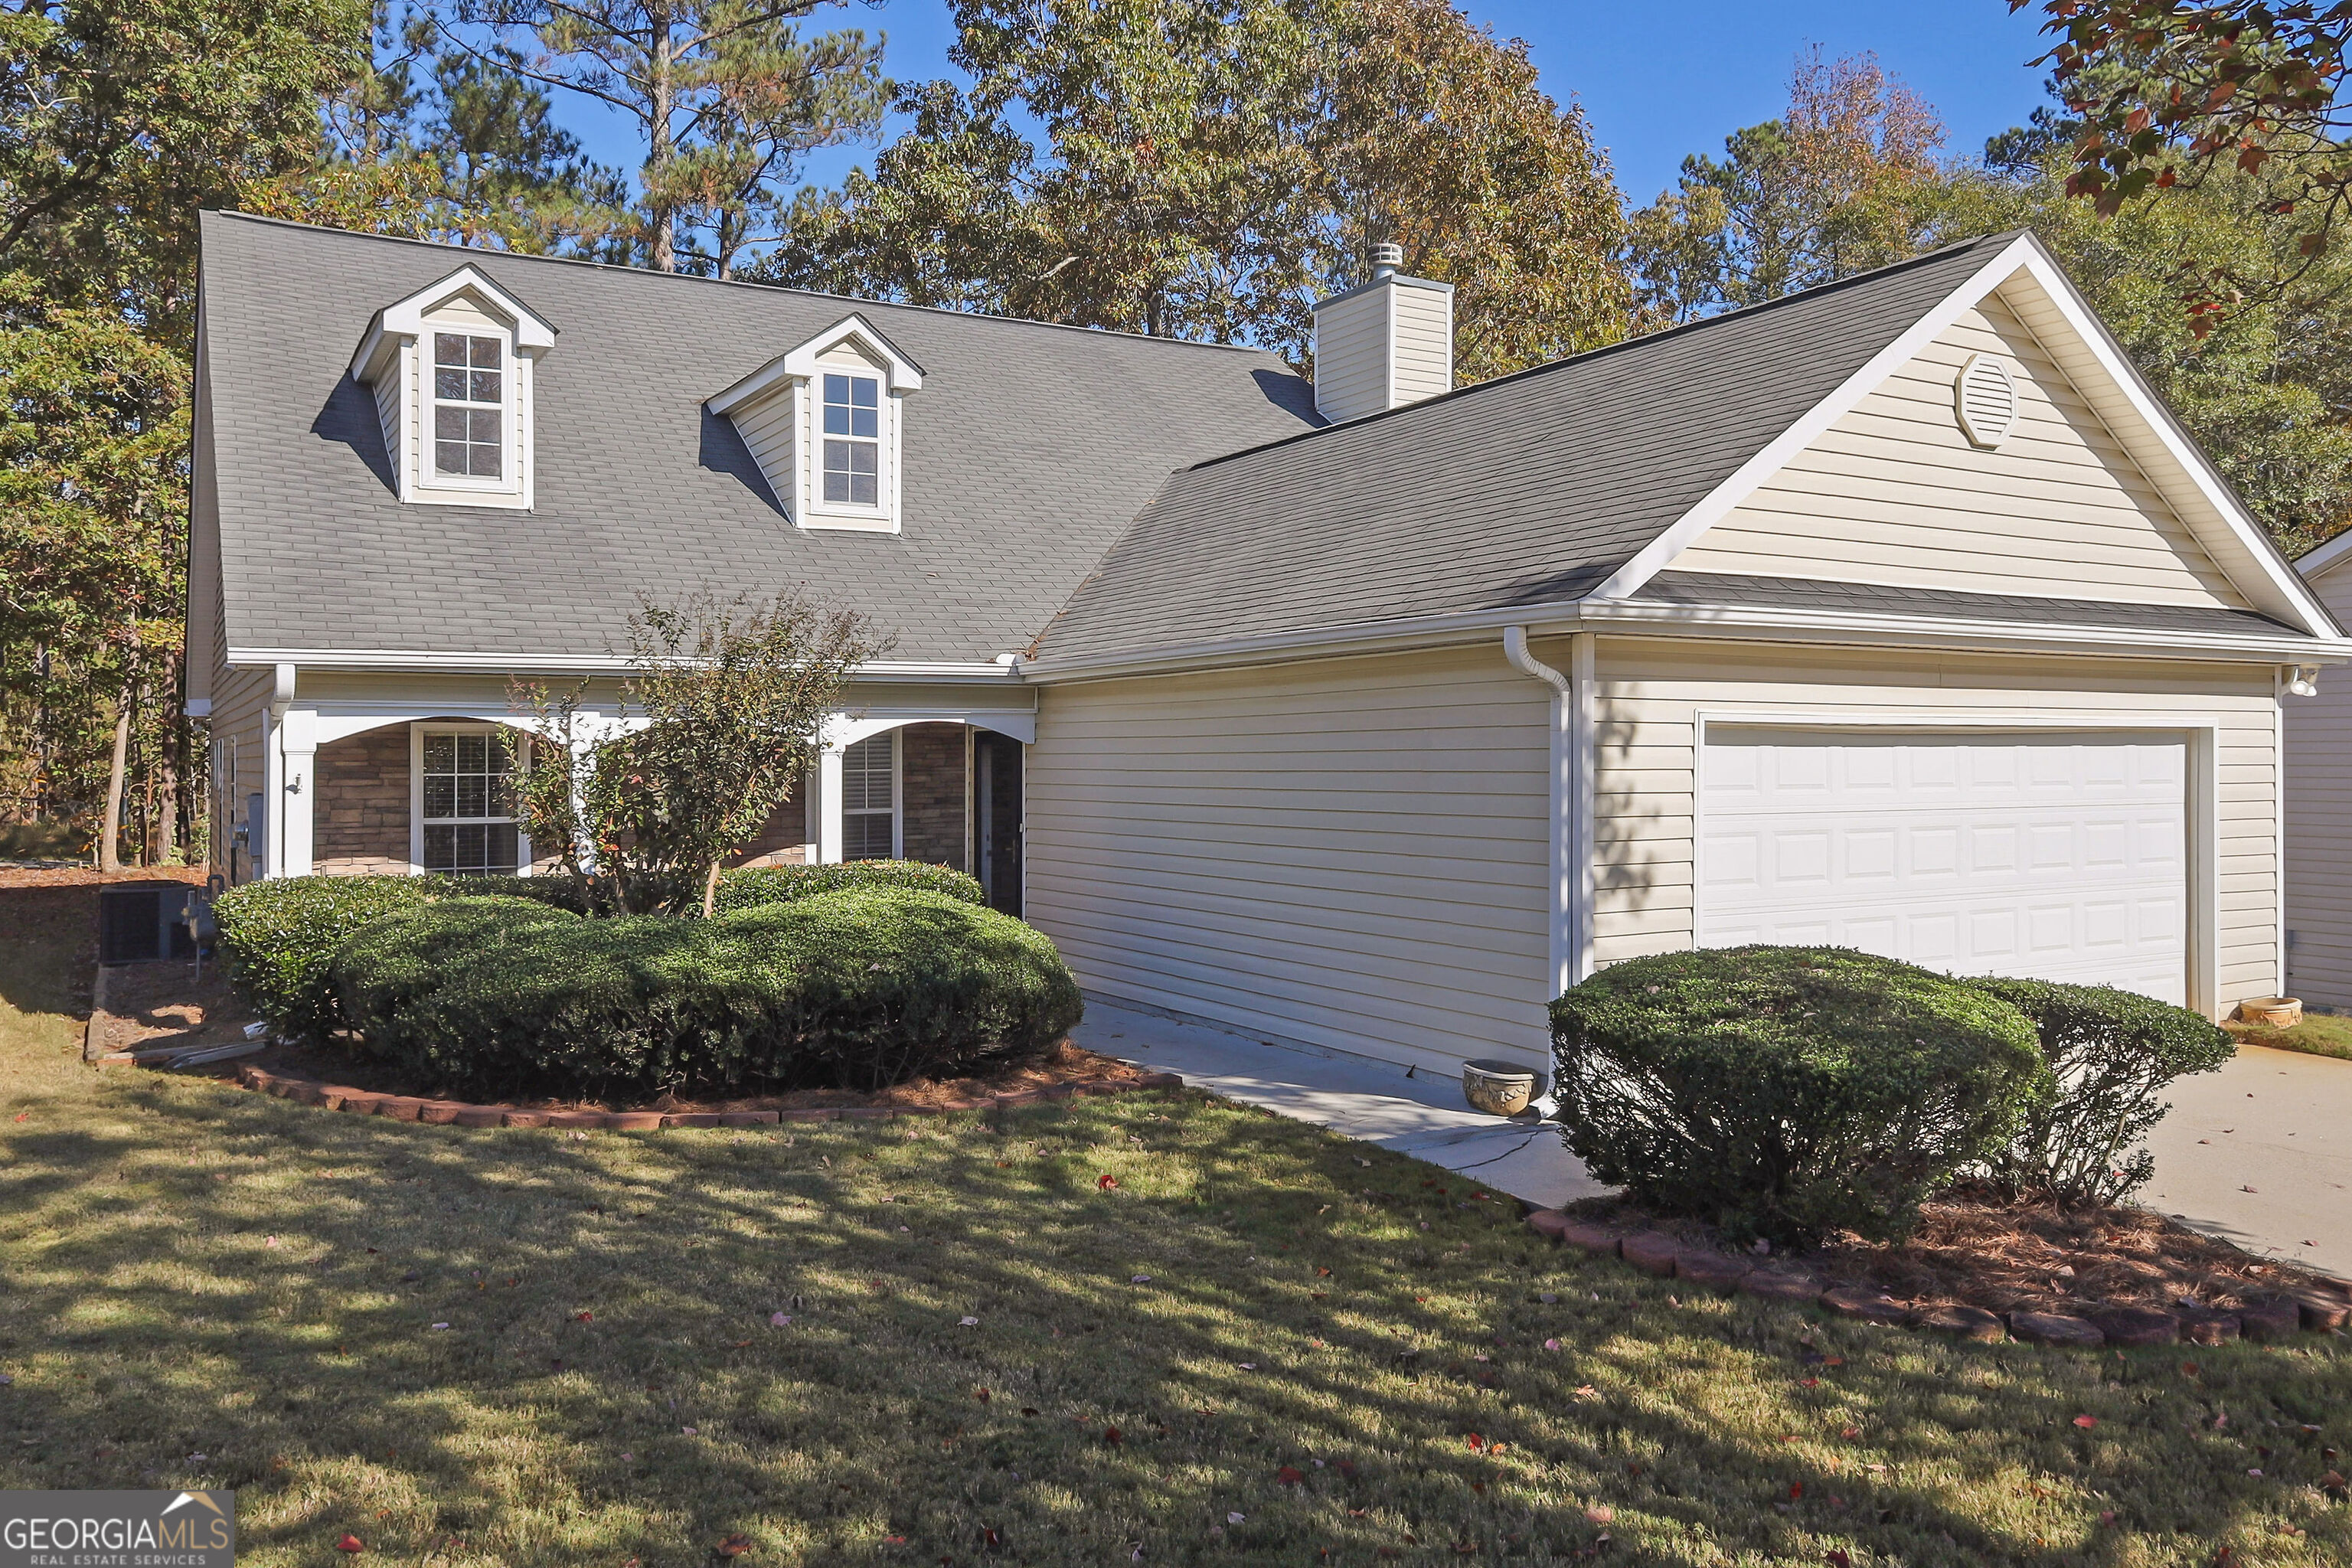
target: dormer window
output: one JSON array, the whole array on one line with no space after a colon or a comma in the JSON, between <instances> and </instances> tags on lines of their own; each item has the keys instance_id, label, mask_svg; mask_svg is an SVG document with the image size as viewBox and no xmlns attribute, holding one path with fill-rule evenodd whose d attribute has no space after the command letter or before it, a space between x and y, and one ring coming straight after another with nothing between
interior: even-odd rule
<instances>
[{"instance_id":1,"label":"dormer window","mask_svg":"<svg viewBox=\"0 0 2352 1568\"><path fill-rule=\"evenodd\" d=\"M435 467L439 476L497 479L501 477L505 430L503 384L503 343L499 338L436 331L435 338L434 403Z\"/></svg>"},{"instance_id":2,"label":"dormer window","mask_svg":"<svg viewBox=\"0 0 2352 1568\"><path fill-rule=\"evenodd\" d=\"M867 507L878 505L878 379L869 376L827 373L824 376L824 493L826 502Z\"/></svg>"},{"instance_id":3,"label":"dormer window","mask_svg":"<svg viewBox=\"0 0 2352 1568\"><path fill-rule=\"evenodd\" d=\"M772 360L705 403L709 412L730 419L759 468L780 512L800 529L897 532L901 529L902 435L907 397L922 387L922 370L860 316L852 315Z\"/></svg>"},{"instance_id":4,"label":"dormer window","mask_svg":"<svg viewBox=\"0 0 2352 1568\"><path fill-rule=\"evenodd\" d=\"M351 374L373 393L396 492L403 502L524 509L533 505L535 442L533 378L536 363L555 344L552 328L470 263L429 288L379 310L352 363Z\"/></svg>"}]
</instances>

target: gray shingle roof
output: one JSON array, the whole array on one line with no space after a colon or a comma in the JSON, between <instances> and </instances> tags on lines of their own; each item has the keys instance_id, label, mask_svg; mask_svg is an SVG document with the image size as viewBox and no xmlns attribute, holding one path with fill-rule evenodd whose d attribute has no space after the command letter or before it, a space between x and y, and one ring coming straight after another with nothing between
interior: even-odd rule
<instances>
[{"instance_id":1,"label":"gray shingle roof","mask_svg":"<svg viewBox=\"0 0 2352 1568\"><path fill-rule=\"evenodd\" d=\"M1172 476L1047 629L1038 657L1091 657L1232 638L1575 600L1593 588L1942 300L2015 237L2003 234L1764 305L1633 341L1383 414L1203 462Z\"/></svg>"},{"instance_id":2,"label":"gray shingle roof","mask_svg":"<svg viewBox=\"0 0 2352 1568\"><path fill-rule=\"evenodd\" d=\"M2189 633L2230 637L2309 636L2298 629L2255 612L2192 605L2126 603L1705 573L1663 571L1652 577L1628 602L1686 605L1757 606L1832 612L1927 616L1995 623Z\"/></svg>"},{"instance_id":3,"label":"gray shingle roof","mask_svg":"<svg viewBox=\"0 0 2352 1568\"><path fill-rule=\"evenodd\" d=\"M237 647L601 655L640 594L666 599L713 585L764 592L803 583L864 610L898 634L898 659L984 659L1027 645L1173 468L1317 426L1310 389L1271 355L350 234L224 214L205 217L203 321L219 496L226 640ZM472 263L560 331L538 372L535 510L398 504L370 396L344 374L373 312ZM925 387L907 403L902 535L800 531L780 514L733 426L703 412L702 400L855 310L925 367Z\"/></svg>"}]
</instances>

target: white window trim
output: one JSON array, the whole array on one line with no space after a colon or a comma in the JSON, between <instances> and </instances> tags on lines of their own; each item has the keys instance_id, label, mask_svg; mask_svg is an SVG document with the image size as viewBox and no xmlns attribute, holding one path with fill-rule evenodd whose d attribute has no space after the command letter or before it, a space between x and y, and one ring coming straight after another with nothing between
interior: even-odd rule
<instances>
[{"instance_id":1,"label":"white window trim","mask_svg":"<svg viewBox=\"0 0 2352 1568\"><path fill-rule=\"evenodd\" d=\"M863 744L867 741L887 740L890 752L891 826L890 858L904 858L904 835L905 827L903 727L845 744L843 749L845 757L849 745ZM846 821L853 816L880 815L871 810L853 810L847 807L845 799L842 815L844 824L843 843L843 860L848 861Z\"/></svg>"},{"instance_id":2,"label":"white window trim","mask_svg":"<svg viewBox=\"0 0 2352 1568\"><path fill-rule=\"evenodd\" d=\"M425 820L423 808L424 739L429 733L499 733L506 727L494 723L473 721L413 721L410 726L409 792L410 847L410 875L425 875L424 848ZM519 818L514 818L517 827L518 877L530 876L533 855L530 837Z\"/></svg>"},{"instance_id":3,"label":"white window trim","mask_svg":"<svg viewBox=\"0 0 2352 1568\"><path fill-rule=\"evenodd\" d=\"M524 359L516 351L513 333L504 327L488 328L472 321L427 319L415 346L420 401L415 427L419 490L462 490L487 497L512 497L522 490L524 431L520 410ZM445 332L473 338L492 338L500 344L501 397L499 405L501 475L493 479L444 473L437 466L436 411L442 401L436 393L435 334ZM477 409L480 405L463 401L452 405Z\"/></svg>"},{"instance_id":4,"label":"white window trim","mask_svg":"<svg viewBox=\"0 0 2352 1568\"><path fill-rule=\"evenodd\" d=\"M899 532L901 400L892 388L887 369L820 364L812 375L794 384L794 423L804 438L798 444L803 456L798 464L800 494L795 521L804 529ZM859 375L877 383L877 502L872 506L828 500L824 498L824 374L828 374Z\"/></svg>"}]
</instances>

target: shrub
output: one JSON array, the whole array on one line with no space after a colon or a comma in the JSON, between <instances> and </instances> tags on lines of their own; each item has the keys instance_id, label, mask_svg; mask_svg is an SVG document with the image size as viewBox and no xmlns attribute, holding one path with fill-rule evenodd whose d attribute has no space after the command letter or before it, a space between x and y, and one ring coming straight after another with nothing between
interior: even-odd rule
<instances>
[{"instance_id":1,"label":"shrub","mask_svg":"<svg viewBox=\"0 0 2352 1568\"><path fill-rule=\"evenodd\" d=\"M1010 917L935 892L869 886L696 920L659 915L581 920L509 899L457 899L388 917L362 931L335 953L331 969L341 1006L372 1050L456 1093L640 1097L694 1087L747 1091L824 1087L870 1090L919 1076L950 1077L1041 1057L1080 1016L1077 986L1047 938Z\"/></svg>"},{"instance_id":2,"label":"shrub","mask_svg":"<svg viewBox=\"0 0 2352 1568\"><path fill-rule=\"evenodd\" d=\"M1801 1244L1843 1228L1877 1241L1901 1239L1916 1223L1918 1205L1962 1166L2005 1144L2044 1075L2032 1028L2011 1005L1969 985L1902 963L1844 950L1761 946L1669 954L1622 963L1571 989L1551 1005L1560 1111L1566 1142L1595 1175L1661 1212L1706 1218L1733 1234Z\"/></svg>"},{"instance_id":3,"label":"shrub","mask_svg":"<svg viewBox=\"0 0 2352 1568\"><path fill-rule=\"evenodd\" d=\"M583 915L603 909L593 879L559 872L530 877L427 875L318 876L247 883L226 893L216 905L219 949L238 993L280 1032L320 1043L346 1026L325 968L335 950L362 927L385 915L451 898L483 896L527 900ZM717 900L720 910L756 908L861 885L926 889L975 904L984 901L977 880L948 868L905 861L869 861L834 865L746 868L723 875Z\"/></svg>"},{"instance_id":4,"label":"shrub","mask_svg":"<svg viewBox=\"0 0 2352 1568\"><path fill-rule=\"evenodd\" d=\"M217 947L230 979L243 998L283 1034L321 1042L340 1026L333 993L327 983L326 964L337 948L360 928L388 914L415 908L439 895L434 879L404 876L311 877L250 882L226 891L216 902Z\"/></svg>"},{"instance_id":5,"label":"shrub","mask_svg":"<svg viewBox=\"0 0 2352 1568\"><path fill-rule=\"evenodd\" d=\"M2030 1104L2013 1141L1987 1162L1993 1177L2015 1194L2047 1196L2071 1205L2120 1201L2153 1174L2154 1156L2137 1145L2171 1108L2155 1097L2178 1077L2216 1070L2235 1054L2228 1033L2196 1013L2120 989L2030 980L1983 979L1972 984L2020 1010L2034 1026L2051 1077Z\"/></svg>"},{"instance_id":6,"label":"shrub","mask_svg":"<svg viewBox=\"0 0 2352 1568\"><path fill-rule=\"evenodd\" d=\"M875 860L817 865L791 865L740 868L721 874L716 896L716 910L720 913L783 903L852 888L878 887L899 888L934 892L971 904L983 904L986 898L977 879L944 866L908 860Z\"/></svg>"}]
</instances>

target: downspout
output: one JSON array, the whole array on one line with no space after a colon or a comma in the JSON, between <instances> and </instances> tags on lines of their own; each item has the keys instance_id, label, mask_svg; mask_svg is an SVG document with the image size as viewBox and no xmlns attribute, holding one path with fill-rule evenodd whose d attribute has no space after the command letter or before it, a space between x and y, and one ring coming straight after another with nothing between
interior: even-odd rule
<instances>
[{"instance_id":1,"label":"downspout","mask_svg":"<svg viewBox=\"0 0 2352 1568\"><path fill-rule=\"evenodd\" d=\"M1592 970L1593 730L1591 710L1593 633L1576 633L1570 637L1570 673L1566 675L1533 657L1523 625L1504 628L1504 652L1515 668L1553 688L1549 805L1552 866L1549 931L1551 986L1555 995L1588 977Z\"/></svg>"}]
</instances>

